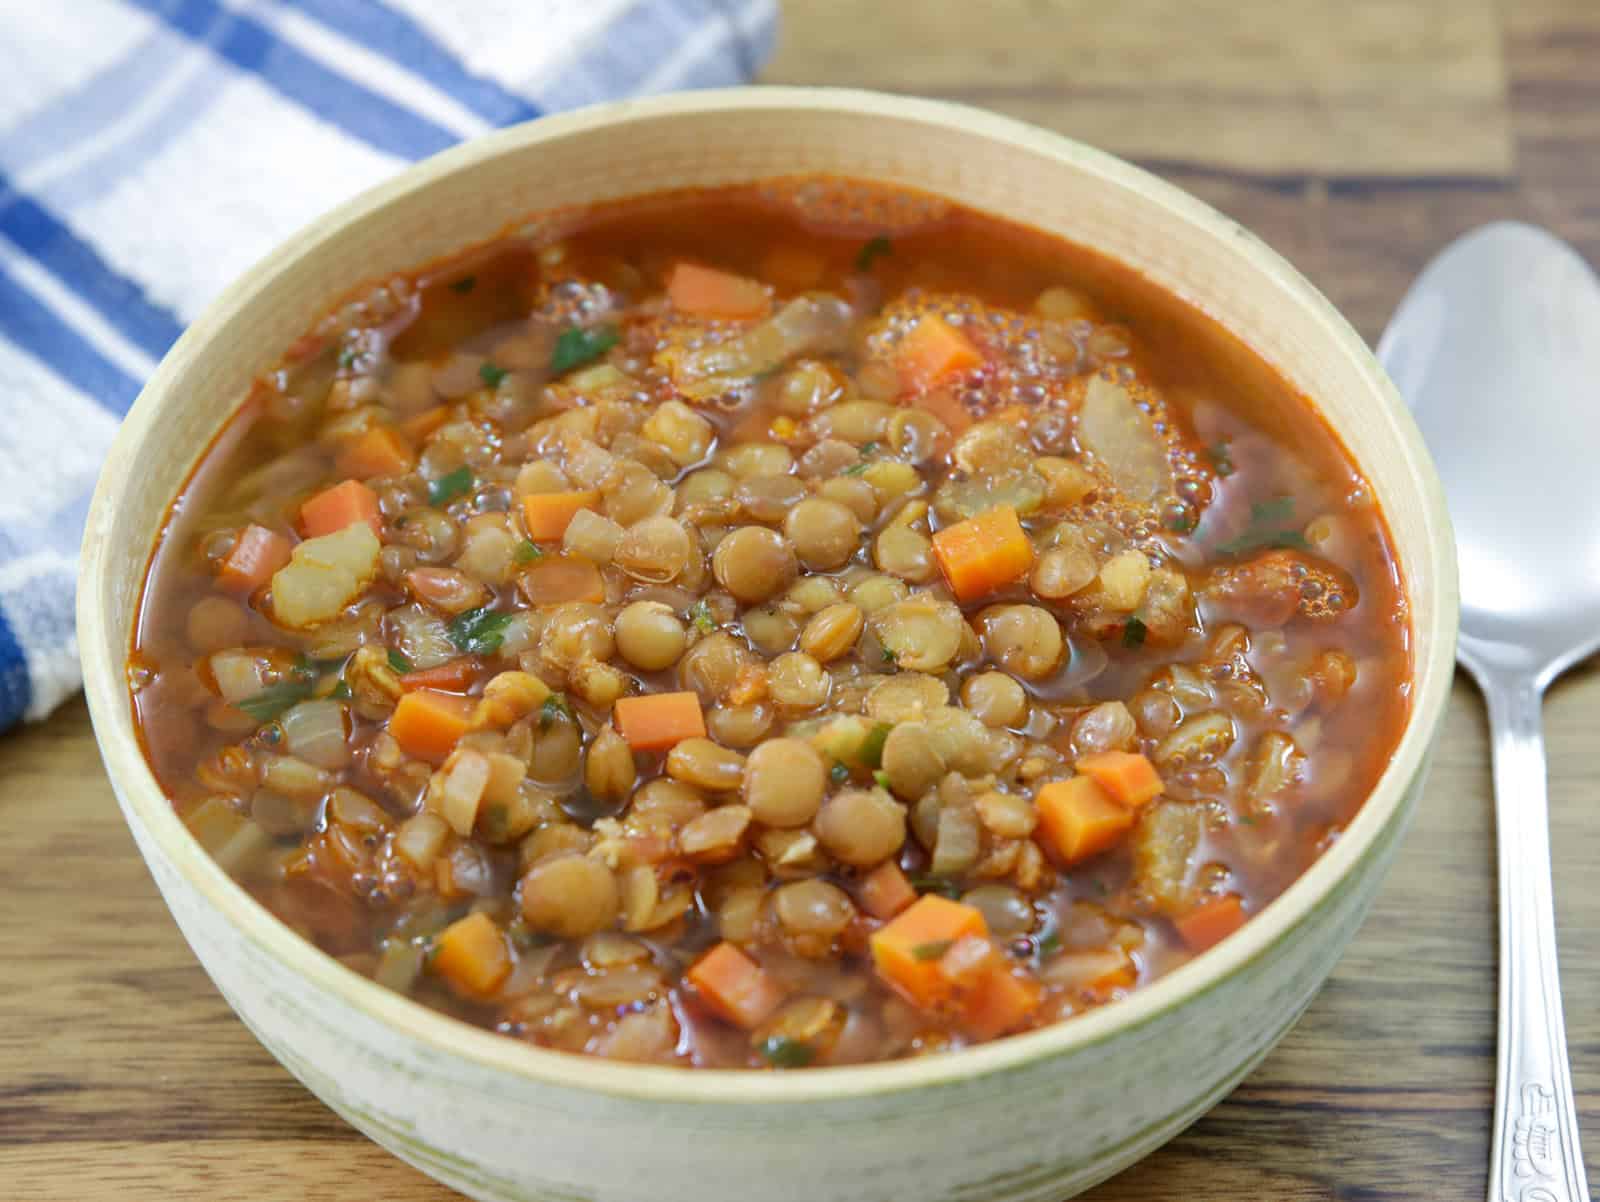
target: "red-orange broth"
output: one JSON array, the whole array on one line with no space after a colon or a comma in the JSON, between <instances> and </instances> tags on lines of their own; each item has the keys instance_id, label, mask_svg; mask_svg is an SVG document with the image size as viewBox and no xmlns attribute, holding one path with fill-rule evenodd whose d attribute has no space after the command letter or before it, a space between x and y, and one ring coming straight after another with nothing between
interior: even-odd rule
<instances>
[{"instance_id":1,"label":"red-orange broth","mask_svg":"<svg viewBox=\"0 0 1600 1202\"><path fill-rule=\"evenodd\" d=\"M366 289L319 320L256 385L176 502L151 564L128 675L151 765L194 835L270 910L342 963L430 1006L541 1046L651 1063L788 1068L913 1056L1038 1027L1113 1001L1227 937L1336 840L1388 762L1409 707L1408 619L1387 530L1364 481L1314 409L1228 331L1095 252L924 196L832 179L657 197L529 223L483 247Z\"/></svg>"}]
</instances>

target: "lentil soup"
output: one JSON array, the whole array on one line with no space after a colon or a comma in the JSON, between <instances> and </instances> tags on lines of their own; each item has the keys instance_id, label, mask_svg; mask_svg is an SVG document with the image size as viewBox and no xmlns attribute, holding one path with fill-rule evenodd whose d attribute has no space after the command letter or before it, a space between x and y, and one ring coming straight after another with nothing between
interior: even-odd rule
<instances>
[{"instance_id":1,"label":"lentil soup","mask_svg":"<svg viewBox=\"0 0 1600 1202\"><path fill-rule=\"evenodd\" d=\"M128 677L149 761L186 825L222 866L281 919L352 969L458 1017L546 1047L644 1063L786 1069L920 1055L1032 1029L1116 1000L1232 934L1335 841L1388 762L1409 708L1409 622L1384 522L1358 472L1311 404L1205 315L1089 250L922 195L836 179L810 179L651 198L533 220L492 243L362 291L320 319L255 386L175 503L149 569Z\"/></svg>"}]
</instances>

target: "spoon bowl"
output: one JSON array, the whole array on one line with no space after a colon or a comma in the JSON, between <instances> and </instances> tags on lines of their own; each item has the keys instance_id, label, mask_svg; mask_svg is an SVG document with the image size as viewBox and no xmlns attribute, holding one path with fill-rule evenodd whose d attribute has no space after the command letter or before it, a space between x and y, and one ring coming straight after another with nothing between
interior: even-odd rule
<instances>
[{"instance_id":1,"label":"spoon bowl","mask_svg":"<svg viewBox=\"0 0 1600 1202\"><path fill-rule=\"evenodd\" d=\"M1429 265L1404 299L1379 345L1379 355L1412 409L1443 480L1456 533L1461 587L1461 656L1477 674L1476 660L1522 657L1543 683L1600 646L1600 325L1600 278L1571 247L1547 232L1521 223L1499 222L1475 231L1454 242Z\"/></svg>"}]
</instances>

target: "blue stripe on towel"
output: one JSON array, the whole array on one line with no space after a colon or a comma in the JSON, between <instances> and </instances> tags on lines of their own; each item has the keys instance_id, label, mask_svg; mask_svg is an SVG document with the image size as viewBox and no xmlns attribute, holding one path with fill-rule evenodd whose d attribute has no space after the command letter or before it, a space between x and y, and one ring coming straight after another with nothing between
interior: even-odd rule
<instances>
[{"instance_id":1,"label":"blue stripe on towel","mask_svg":"<svg viewBox=\"0 0 1600 1202\"><path fill-rule=\"evenodd\" d=\"M353 4L346 0L286 0L292 5L327 27L404 68L494 125L505 125L532 119L542 115L537 106L491 79L472 73L451 53L431 38L411 17L378 0Z\"/></svg>"},{"instance_id":2,"label":"blue stripe on towel","mask_svg":"<svg viewBox=\"0 0 1600 1202\"><path fill-rule=\"evenodd\" d=\"M138 286L111 267L93 247L76 236L65 224L32 198L16 190L5 176L0 174L0 233L43 267L135 345L158 360L182 332L183 326L171 311L149 301Z\"/></svg>"},{"instance_id":3,"label":"blue stripe on towel","mask_svg":"<svg viewBox=\"0 0 1600 1202\"><path fill-rule=\"evenodd\" d=\"M32 699L32 688L23 651L2 609L0 609L0 730L21 721Z\"/></svg>"},{"instance_id":4,"label":"blue stripe on towel","mask_svg":"<svg viewBox=\"0 0 1600 1202\"><path fill-rule=\"evenodd\" d=\"M0 332L79 389L118 414L125 414L142 385L107 358L92 343L5 272L0 269Z\"/></svg>"},{"instance_id":5,"label":"blue stripe on towel","mask_svg":"<svg viewBox=\"0 0 1600 1202\"><path fill-rule=\"evenodd\" d=\"M226 10L214 0L128 0L231 63L255 75L321 119L387 153L406 159L419 159L457 143L456 135L397 103L353 81L284 40L256 20Z\"/></svg>"}]
</instances>

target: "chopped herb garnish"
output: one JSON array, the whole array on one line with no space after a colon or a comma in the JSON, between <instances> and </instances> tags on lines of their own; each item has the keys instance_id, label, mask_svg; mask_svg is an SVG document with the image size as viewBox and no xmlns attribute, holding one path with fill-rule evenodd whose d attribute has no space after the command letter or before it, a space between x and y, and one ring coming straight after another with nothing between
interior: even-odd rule
<instances>
[{"instance_id":1,"label":"chopped herb garnish","mask_svg":"<svg viewBox=\"0 0 1600 1202\"><path fill-rule=\"evenodd\" d=\"M876 784L881 788L887 791L890 787L890 779L888 773L881 768L873 772L873 778Z\"/></svg>"},{"instance_id":2,"label":"chopped herb garnish","mask_svg":"<svg viewBox=\"0 0 1600 1202\"><path fill-rule=\"evenodd\" d=\"M550 369L553 374L558 376L600 357L619 342L620 334L615 326L604 326L591 329L572 327L564 331L558 338L551 358Z\"/></svg>"},{"instance_id":3,"label":"chopped herb garnish","mask_svg":"<svg viewBox=\"0 0 1600 1202\"><path fill-rule=\"evenodd\" d=\"M474 477L471 467L464 465L430 482L428 486L429 503L434 506L443 505L470 491L474 482Z\"/></svg>"},{"instance_id":4,"label":"chopped herb garnish","mask_svg":"<svg viewBox=\"0 0 1600 1202\"><path fill-rule=\"evenodd\" d=\"M1218 545L1215 550L1223 554L1239 554L1251 551L1270 548L1308 549L1310 545L1300 531L1281 525L1293 519L1295 505L1292 497L1283 496L1271 500L1252 504L1250 525L1239 537Z\"/></svg>"},{"instance_id":5,"label":"chopped herb garnish","mask_svg":"<svg viewBox=\"0 0 1600 1202\"><path fill-rule=\"evenodd\" d=\"M857 254L855 262L856 270L864 272L869 270L877 259L891 254L893 249L890 239L882 234L868 240Z\"/></svg>"},{"instance_id":6,"label":"chopped herb garnish","mask_svg":"<svg viewBox=\"0 0 1600 1202\"><path fill-rule=\"evenodd\" d=\"M512 617L512 613L499 611L486 607L481 607L463 613L450 622L447 629L451 641L464 653L489 655L499 650L504 638L504 632Z\"/></svg>"},{"instance_id":7,"label":"chopped herb garnish","mask_svg":"<svg viewBox=\"0 0 1600 1202\"><path fill-rule=\"evenodd\" d=\"M354 695L347 681L341 679L329 695L334 699L349 699Z\"/></svg>"},{"instance_id":8,"label":"chopped herb garnish","mask_svg":"<svg viewBox=\"0 0 1600 1202\"><path fill-rule=\"evenodd\" d=\"M313 685L304 679L290 679L266 687L251 697L239 701L236 706L257 721L263 723L270 722L297 703L311 697Z\"/></svg>"},{"instance_id":9,"label":"chopped herb garnish","mask_svg":"<svg viewBox=\"0 0 1600 1202\"><path fill-rule=\"evenodd\" d=\"M857 758L859 762L870 769L878 769L881 765L884 746L892 727L886 723L878 723L872 727L862 741L857 752Z\"/></svg>"},{"instance_id":10,"label":"chopped herb garnish","mask_svg":"<svg viewBox=\"0 0 1600 1202\"><path fill-rule=\"evenodd\" d=\"M516 563L521 564L531 563L541 558L544 553L532 540L524 540L516 547L513 557Z\"/></svg>"},{"instance_id":11,"label":"chopped herb garnish","mask_svg":"<svg viewBox=\"0 0 1600 1202\"><path fill-rule=\"evenodd\" d=\"M337 365L342 370L347 370L353 366L359 354L357 348L350 346L346 346L339 351L337 358Z\"/></svg>"},{"instance_id":12,"label":"chopped herb garnish","mask_svg":"<svg viewBox=\"0 0 1600 1202\"><path fill-rule=\"evenodd\" d=\"M1210 460L1217 475L1223 477L1231 475L1235 469L1232 462L1228 442L1224 440L1216 443L1206 449L1205 453Z\"/></svg>"},{"instance_id":13,"label":"chopped herb garnish","mask_svg":"<svg viewBox=\"0 0 1600 1202\"><path fill-rule=\"evenodd\" d=\"M405 655L398 651L392 649L388 651L387 658L389 665L394 671L404 674L413 671L413 665Z\"/></svg>"},{"instance_id":14,"label":"chopped herb garnish","mask_svg":"<svg viewBox=\"0 0 1600 1202\"><path fill-rule=\"evenodd\" d=\"M948 939L941 939L914 945L911 949L911 954L914 960L921 962L938 960L953 946L954 940Z\"/></svg>"},{"instance_id":15,"label":"chopped herb garnish","mask_svg":"<svg viewBox=\"0 0 1600 1202\"><path fill-rule=\"evenodd\" d=\"M1122 636L1122 645L1127 648L1138 648L1144 644L1147 633L1147 625L1137 617L1130 617L1125 624Z\"/></svg>"},{"instance_id":16,"label":"chopped herb garnish","mask_svg":"<svg viewBox=\"0 0 1600 1202\"><path fill-rule=\"evenodd\" d=\"M880 448L880 444L876 440L872 440L865 443L860 447L859 454L863 457L870 457L876 454Z\"/></svg>"},{"instance_id":17,"label":"chopped herb garnish","mask_svg":"<svg viewBox=\"0 0 1600 1202\"><path fill-rule=\"evenodd\" d=\"M849 770L844 763L836 761L830 770L830 777L834 783L841 784L845 782L850 776Z\"/></svg>"},{"instance_id":18,"label":"chopped herb garnish","mask_svg":"<svg viewBox=\"0 0 1600 1202\"><path fill-rule=\"evenodd\" d=\"M1056 953L1062 946L1061 936L1058 931L1050 930L1035 940L1035 950L1037 958L1042 960Z\"/></svg>"},{"instance_id":19,"label":"chopped herb garnish","mask_svg":"<svg viewBox=\"0 0 1600 1202\"><path fill-rule=\"evenodd\" d=\"M761 1041L758 1045L757 1050L762 1059L775 1068L799 1068L810 1064L814 1058L815 1051L808 1043L786 1036L772 1036Z\"/></svg>"},{"instance_id":20,"label":"chopped herb garnish","mask_svg":"<svg viewBox=\"0 0 1600 1202\"><path fill-rule=\"evenodd\" d=\"M858 477L864 474L872 464L867 460L864 459L844 469L840 474L846 477Z\"/></svg>"},{"instance_id":21,"label":"chopped herb garnish","mask_svg":"<svg viewBox=\"0 0 1600 1202\"><path fill-rule=\"evenodd\" d=\"M887 646L882 646L882 661L888 664L897 664L897 653Z\"/></svg>"},{"instance_id":22,"label":"chopped herb garnish","mask_svg":"<svg viewBox=\"0 0 1600 1202\"><path fill-rule=\"evenodd\" d=\"M717 624L710 610L709 604L703 599L694 604L689 611L689 616L695 629L703 633L709 633L716 629Z\"/></svg>"},{"instance_id":23,"label":"chopped herb garnish","mask_svg":"<svg viewBox=\"0 0 1600 1202\"><path fill-rule=\"evenodd\" d=\"M869 441L861 446L859 450L860 458L858 462L843 470L842 475L850 477L860 476L870 467L872 458L879 449L880 445L877 441Z\"/></svg>"},{"instance_id":24,"label":"chopped herb garnish","mask_svg":"<svg viewBox=\"0 0 1600 1202\"><path fill-rule=\"evenodd\" d=\"M909 882L918 892L927 893L933 893L950 898L958 898L961 891L955 883L947 878L934 875L911 877Z\"/></svg>"},{"instance_id":25,"label":"chopped herb garnish","mask_svg":"<svg viewBox=\"0 0 1600 1202\"><path fill-rule=\"evenodd\" d=\"M450 290L458 294L464 295L471 292L477 283L474 275L468 275L452 282L449 286Z\"/></svg>"},{"instance_id":26,"label":"chopped herb garnish","mask_svg":"<svg viewBox=\"0 0 1600 1202\"><path fill-rule=\"evenodd\" d=\"M508 370L495 365L492 361L486 361L480 365L478 374L486 386L490 388L497 388L503 379L509 374Z\"/></svg>"},{"instance_id":27,"label":"chopped herb garnish","mask_svg":"<svg viewBox=\"0 0 1600 1202\"><path fill-rule=\"evenodd\" d=\"M541 730L547 729L556 721L565 719L569 720L573 719L573 713L564 695L560 693L553 693L544 700L540 710L540 726Z\"/></svg>"}]
</instances>

